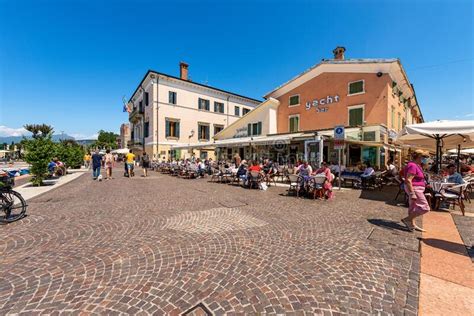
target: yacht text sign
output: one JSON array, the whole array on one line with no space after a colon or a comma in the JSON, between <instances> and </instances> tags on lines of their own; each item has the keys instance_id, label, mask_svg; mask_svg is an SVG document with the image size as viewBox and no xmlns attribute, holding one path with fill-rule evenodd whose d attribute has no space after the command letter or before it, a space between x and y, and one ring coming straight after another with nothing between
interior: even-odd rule
<instances>
[{"instance_id":1,"label":"yacht text sign","mask_svg":"<svg viewBox=\"0 0 474 316\"><path fill-rule=\"evenodd\" d=\"M316 110L316 112L327 112L329 108L328 105L339 102L339 96L337 95L331 96L329 95L324 98L319 99L315 99L312 101L307 101L306 104L306 110L310 110L313 106Z\"/></svg>"}]
</instances>

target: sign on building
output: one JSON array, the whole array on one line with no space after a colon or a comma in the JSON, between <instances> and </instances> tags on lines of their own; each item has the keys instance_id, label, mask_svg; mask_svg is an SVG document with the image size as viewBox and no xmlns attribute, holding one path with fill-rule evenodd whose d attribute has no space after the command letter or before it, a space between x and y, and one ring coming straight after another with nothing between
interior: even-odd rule
<instances>
[{"instance_id":1,"label":"sign on building","mask_svg":"<svg viewBox=\"0 0 474 316\"><path fill-rule=\"evenodd\" d=\"M344 126L336 126L334 129L334 149L342 149L344 148L345 138L345 131Z\"/></svg>"}]
</instances>

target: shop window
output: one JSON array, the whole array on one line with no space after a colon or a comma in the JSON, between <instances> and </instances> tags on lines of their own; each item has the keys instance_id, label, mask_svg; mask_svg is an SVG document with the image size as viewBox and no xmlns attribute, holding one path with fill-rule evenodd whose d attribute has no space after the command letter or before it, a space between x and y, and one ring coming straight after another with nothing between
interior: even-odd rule
<instances>
[{"instance_id":1,"label":"shop window","mask_svg":"<svg viewBox=\"0 0 474 316\"><path fill-rule=\"evenodd\" d=\"M207 140L207 142L210 138L209 137L209 131L210 127L209 124L202 123L198 123L198 139L201 140Z\"/></svg>"},{"instance_id":2,"label":"shop window","mask_svg":"<svg viewBox=\"0 0 474 316\"><path fill-rule=\"evenodd\" d=\"M214 125L214 135L218 134L218 133L224 129L224 126L222 125Z\"/></svg>"},{"instance_id":3,"label":"shop window","mask_svg":"<svg viewBox=\"0 0 474 316\"><path fill-rule=\"evenodd\" d=\"M172 119L168 119L168 117L165 121L165 127L166 131L165 132L165 136L168 138L179 138L180 136L180 124L179 120Z\"/></svg>"},{"instance_id":4,"label":"shop window","mask_svg":"<svg viewBox=\"0 0 474 316\"><path fill-rule=\"evenodd\" d=\"M247 132L248 136L256 136L261 135L262 129L262 123L260 122L256 122L258 123L249 123L247 127Z\"/></svg>"},{"instance_id":5,"label":"shop window","mask_svg":"<svg viewBox=\"0 0 474 316\"><path fill-rule=\"evenodd\" d=\"M177 104L177 93L172 91L169 91L169 103L172 104Z\"/></svg>"},{"instance_id":6,"label":"shop window","mask_svg":"<svg viewBox=\"0 0 474 316\"><path fill-rule=\"evenodd\" d=\"M208 152L206 151L201 151L200 154L200 159L203 160L207 160L208 158Z\"/></svg>"},{"instance_id":7,"label":"shop window","mask_svg":"<svg viewBox=\"0 0 474 316\"><path fill-rule=\"evenodd\" d=\"M236 116L240 116L240 108L241 107L235 106L234 111L234 115Z\"/></svg>"},{"instance_id":8,"label":"shop window","mask_svg":"<svg viewBox=\"0 0 474 316\"><path fill-rule=\"evenodd\" d=\"M299 95L294 95L289 97L289 106L296 106L300 104Z\"/></svg>"},{"instance_id":9,"label":"shop window","mask_svg":"<svg viewBox=\"0 0 474 316\"><path fill-rule=\"evenodd\" d=\"M289 131L290 133L294 132L298 132L299 130L299 115L297 116L290 116L289 119Z\"/></svg>"},{"instance_id":10,"label":"shop window","mask_svg":"<svg viewBox=\"0 0 474 316\"><path fill-rule=\"evenodd\" d=\"M364 82L363 80L359 80L361 81L350 82L348 86L348 95L358 94L366 92L364 91L365 87Z\"/></svg>"},{"instance_id":11,"label":"shop window","mask_svg":"<svg viewBox=\"0 0 474 316\"><path fill-rule=\"evenodd\" d=\"M364 108L362 107L356 107L354 108L349 108L349 126L353 127L356 126L362 126L364 121Z\"/></svg>"},{"instance_id":12,"label":"shop window","mask_svg":"<svg viewBox=\"0 0 474 316\"><path fill-rule=\"evenodd\" d=\"M369 162L372 166L376 166L377 160L377 147L363 147L362 152L362 161L364 164L368 164Z\"/></svg>"},{"instance_id":13,"label":"shop window","mask_svg":"<svg viewBox=\"0 0 474 316\"><path fill-rule=\"evenodd\" d=\"M247 108L243 108L243 115L245 115L250 112L250 109Z\"/></svg>"},{"instance_id":14,"label":"shop window","mask_svg":"<svg viewBox=\"0 0 474 316\"><path fill-rule=\"evenodd\" d=\"M199 98L198 101L198 106L199 110L203 110L208 111L210 110L210 101L206 99Z\"/></svg>"},{"instance_id":15,"label":"shop window","mask_svg":"<svg viewBox=\"0 0 474 316\"><path fill-rule=\"evenodd\" d=\"M224 113L224 103L218 102L214 102L214 112L219 113Z\"/></svg>"}]
</instances>

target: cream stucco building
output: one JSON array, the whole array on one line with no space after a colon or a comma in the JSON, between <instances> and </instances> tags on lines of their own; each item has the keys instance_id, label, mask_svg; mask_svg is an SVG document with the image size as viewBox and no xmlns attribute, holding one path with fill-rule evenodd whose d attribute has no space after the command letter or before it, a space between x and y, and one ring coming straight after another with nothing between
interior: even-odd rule
<instances>
[{"instance_id":1,"label":"cream stucco building","mask_svg":"<svg viewBox=\"0 0 474 316\"><path fill-rule=\"evenodd\" d=\"M214 149L203 147L196 150L190 149L183 150L179 149L180 145L207 143L212 140L213 136L253 109L261 101L191 81L188 77L188 65L180 62L180 78L150 70L147 72L128 102L131 139L128 143L128 148L132 149L139 157L144 149L151 158L158 159L174 157L183 158L193 154L201 158L214 157Z\"/></svg>"}]
</instances>

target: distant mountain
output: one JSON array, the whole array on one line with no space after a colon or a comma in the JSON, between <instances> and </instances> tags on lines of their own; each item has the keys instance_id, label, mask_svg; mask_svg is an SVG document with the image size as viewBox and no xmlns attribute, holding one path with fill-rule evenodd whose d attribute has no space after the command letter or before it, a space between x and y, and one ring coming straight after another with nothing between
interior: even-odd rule
<instances>
[{"instance_id":1,"label":"distant mountain","mask_svg":"<svg viewBox=\"0 0 474 316\"><path fill-rule=\"evenodd\" d=\"M19 143L25 137L21 136L8 136L4 137L0 137L0 144L6 143L9 145L13 142L15 143ZM57 134L52 136L52 140L56 142L58 142L62 140L70 139L71 140L75 140L75 138L66 134ZM30 136L24 136L28 139L30 139L32 137Z\"/></svg>"}]
</instances>

